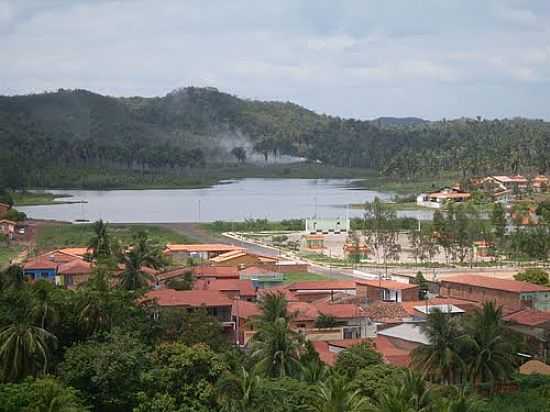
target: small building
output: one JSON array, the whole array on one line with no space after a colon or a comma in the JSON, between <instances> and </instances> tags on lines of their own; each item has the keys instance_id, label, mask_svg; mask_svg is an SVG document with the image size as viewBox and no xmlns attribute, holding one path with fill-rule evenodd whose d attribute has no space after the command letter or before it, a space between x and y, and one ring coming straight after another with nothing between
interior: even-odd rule
<instances>
[{"instance_id":1,"label":"small building","mask_svg":"<svg viewBox=\"0 0 550 412\"><path fill-rule=\"evenodd\" d=\"M282 273L271 270L269 268L263 267L252 266L247 268L240 271L239 272L240 279L244 279L252 281L255 288L262 288L278 286L282 284L285 280L286 276Z\"/></svg>"},{"instance_id":2,"label":"small building","mask_svg":"<svg viewBox=\"0 0 550 412\"><path fill-rule=\"evenodd\" d=\"M527 190L529 183L528 179L523 176L519 175L513 176L492 176L488 177L492 179L514 193L521 192Z\"/></svg>"},{"instance_id":3,"label":"small building","mask_svg":"<svg viewBox=\"0 0 550 412\"><path fill-rule=\"evenodd\" d=\"M202 290L217 291L222 293L231 299L239 299L251 301L256 300L256 288L251 280L229 279L218 279L214 280L202 279L197 279L193 285L193 290Z\"/></svg>"},{"instance_id":4,"label":"small building","mask_svg":"<svg viewBox=\"0 0 550 412\"><path fill-rule=\"evenodd\" d=\"M44 279L54 283L56 279L58 264L57 262L44 256L40 256L29 260L23 265L23 269L24 275L28 277L33 280L37 280Z\"/></svg>"},{"instance_id":5,"label":"small building","mask_svg":"<svg viewBox=\"0 0 550 412\"><path fill-rule=\"evenodd\" d=\"M231 317L231 312L233 301L225 295L219 291L205 290L178 291L171 289L156 289L146 293L141 303L155 303L160 309L167 308L179 308L185 310L194 310L202 308L206 309L208 313L226 326L234 326Z\"/></svg>"},{"instance_id":6,"label":"small building","mask_svg":"<svg viewBox=\"0 0 550 412\"><path fill-rule=\"evenodd\" d=\"M187 272L190 269L192 270L194 276L200 279L239 279L239 268L234 266L224 266L198 265L190 268L186 268Z\"/></svg>"},{"instance_id":7,"label":"small building","mask_svg":"<svg viewBox=\"0 0 550 412\"><path fill-rule=\"evenodd\" d=\"M550 354L550 312L545 312L535 311L531 309L521 309L523 310L513 312L504 316L506 323L510 329L522 336L523 342L529 351L529 354L543 360L547 359Z\"/></svg>"},{"instance_id":8,"label":"small building","mask_svg":"<svg viewBox=\"0 0 550 412\"><path fill-rule=\"evenodd\" d=\"M550 180L547 176L541 175L539 175L534 177L531 181L531 186L534 192L545 192L549 190L550 188Z\"/></svg>"},{"instance_id":9,"label":"small building","mask_svg":"<svg viewBox=\"0 0 550 412\"><path fill-rule=\"evenodd\" d=\"M550 288L526 282L476 275L461 275L442 279L441 282L440 292L441 296L473 301L482 303L492 301L498 305L507 306L517 306L530 307L536 310L545 311L550 311Z\"/></svg>"},{"instance_id":10,"label":"small building","mask_svg":"<svg viewBox=\"0 0 550 412\"><path fill-rule=\"evenodd\" d=\"M307 250L316 251L322 251L324 248L324 236L321 234L309 234L304 236L304 240L305 244L304 248Z\"/></svg>"},{"instance_id":11,"label":"small building","mask_svg":"<svg viewBox=\"0 0 550 412\"><path fill-rule=\"evenodd\" d=\"M2 202L0 202L0 218L2 218L7 215L8 211L10 210L12 206L10 204Z\"/></svg>"},{"instance_id":12,"label":"small building","mask_svg":"<svg viewBox=\"0 0 550 412\"><path fill-rule=\"evenodd\" d=\"M293 292L296 297L301 301L306 302L311 302L320 299L330 297L336 293L343 292L352 295L356 295L356 290L355 281L351 280L325 280L323 281L310 281L296 282L286 286L289 291Z\"/></svg>"},{"instance_id":13,"label":"small building","mask_svg":"<svg viewBox=\"0 0 550 412\"><path fill-rule=\"evenodd\" d=\"M13 240L15 236L16 222L14 222L10 220L9 220L4 219L0 220L0 234L6 235L9 240Z\"/></svg>"},{"instance_id":14,"label":"small building","mask_svg":"<svg viewBox=\"0 0 550 412\"><path fill-rule=\"evenodd\" d=\"M252 266L272 265L277 263L277 258L272 256L268 256L250 253L243 250L235 250L218 255L210 259L210 264L213 266L231 266L242 269Z\"/></svg>"},{"instance_id":15,"label":"small building","mask_svg":"<svg viewBox=\"0 0 550 412\"><path fill-rule=\"evenodd\" d=\"M473 244L474 256L479 257L485 258L486 257L494 257L495 255L495 243L483 240L479 241L474 241Z\"/></svg>"},{"instance_id":16,"label":"small building","mask_svg":"<svg viewBox=\"0 0 550 412\"><path fill-rule=\"evenodd\" d=\"M180 259L197 258L203 260L207 260L222 254L235 251L244 251L242 247L224 244L167 244L164 252L167 256L171 256L175 259Z\"/></svg>"},{"instance_id":17,"label":"small building","mask_svg":"<svg viewBox=\"0 0 550 412\"><path fill-rule=\"evenodd\" d=\"M92 264L82 259L75 259L66 263L62 263L58 266L56 276L56 283L58 286L62 286L66 288L75 288L88 281L93 271Z\"/></svg>"},{"instance_id":18,"label":"small building","mask_svg":"<svg viewBox=\"0 0 550 412\"><path fill-rule=\"evenodd\" d=\"M316 218L306 218L305 232L312 234L321 233L325 234L334 233L336 234L349 232L351 226L349 218L335 218L331 219L327 218L326 219Z\"/></svg>"},{"instance_id":19,"label":"small building","mask_svg":"<svg viewBox=\"0 0 550 412\"><path fill-rule=\"evenodd\" d=\"M397 281L380 279L381 280L360 280L356 281L357 289L357 295L366 298L366 302L369 303L382 301L387 302L394 302L417 301L419 298L419 289L418 285L411 284Z\"/></svg>"},{"instance_id":20,"label":"small building","mask_svg":"<svg viewBox=\"0 0 550 412\"><path fill-rule=\"evenodd\" d=\"M461 203L465 202L471 198L471 193L463 191L455 187L445 187L433 192L425 193L420 194L417 198L417 204L421 206L433 208L442 208L448 202Z\"/></svg>"}]
</instances>

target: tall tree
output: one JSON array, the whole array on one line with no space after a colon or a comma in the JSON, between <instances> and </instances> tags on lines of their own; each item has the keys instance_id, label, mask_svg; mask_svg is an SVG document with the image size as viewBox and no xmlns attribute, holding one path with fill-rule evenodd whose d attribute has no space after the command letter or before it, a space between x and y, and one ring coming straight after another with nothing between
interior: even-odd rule
<instances>
[{"instance_id":1,"label":"tall tree","mask_svg":"<svg viewBox=\"0 0 550 412\"><path fill-rule=\"evenodd\" d=\"M113 255L113 246L111 237L109 231L108 224L101 219L93 223L93 229L94 235L90 240L88 244L88 249L92 251L92 255L95 259L108 258Z\"/></svg>"}]
</instances>

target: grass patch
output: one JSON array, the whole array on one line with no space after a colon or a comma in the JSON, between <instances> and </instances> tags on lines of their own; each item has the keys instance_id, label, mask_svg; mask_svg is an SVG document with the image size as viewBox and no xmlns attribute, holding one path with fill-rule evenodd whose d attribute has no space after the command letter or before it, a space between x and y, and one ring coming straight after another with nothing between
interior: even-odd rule
<instances>
[{"instance_id":1,"label":"grass patch","mask_svg":"<svg viewBox=\"0 0 550 412\"><path fill-rule=\"evenodd\" d=\"M307 272L292 272L284 274L286 278L285 283L291 283L301 281L315 281L324 280L328 279L328 277L320 274L311 273Z\"/></svg>"},{"instance_id":2,"label":"grass patch","mask_svg":"<svg viewBox=\"0 0 550 412\"><path fill-rule=\"evenodd\" d=\"M243 222L217 221L210 223L201 224L201 227L212 233L237 232L267 232L271 231L276 232L281 232L302 231L305 227L305 220L301 219L290 219L279 221L269 221L266 219L247 219Z\"/></svg>"},{"instance_id":3,"label":"grass patch","mask_svg":"<svg viewBox=\"0 0 550 412\"><path fill-rule=\"evenodd\" d=\"M31 192L26 191L22 192L16 192L10 193L16 206L27 206L42 205L57 204L68 203L61 200L55 200L61 198L69 198L72 196L63 194L57 194L49 192Z\"/></svg>"},{"instance_id":4,"label":"grass patch","mask_svg":"<svg viewBox=\"0 0 550 412\"><path fill-rule=\"evenodd\" d=\"M85 246L93 235L93 229L91 224L49 224L42 227L39 232L36 241L36 245L39 251L50 250L58 248L73 246ZM169 229L155 225L139 224L124 225L114 224L109 225L111 235L119 240L124 244L129 244L133 236L140 231L147 231L150 238L161 244L172 243L190 243L190 240L185 236Z\"/></svg>"},{"instance_id":5,"label":"grass patch","mask_svg":"<svg viewBox=\"0 0 550 412\"><path fill-rule=\"evenodd\" d=\"M1 245L0 246L0 269L1 269L9 265L10 260L16 257L21 251L22 250L20 246L7 246L3 244Z\"/></svg>"},{"instance_id":6,"label":"grass patch","mask_svg":"<svg viewBox=\"0 0 550 412\"><path fill-rule=\"evenodd\" d=\"M402 178L392 177L373 177L354 183L359 188L373 190L394 192L400 194L416 194L440 189L442 187L451 185L459 179L455 176L450 175L438 177L428 178L425 177L408 180Z\"/></svg>"}]
</instances>

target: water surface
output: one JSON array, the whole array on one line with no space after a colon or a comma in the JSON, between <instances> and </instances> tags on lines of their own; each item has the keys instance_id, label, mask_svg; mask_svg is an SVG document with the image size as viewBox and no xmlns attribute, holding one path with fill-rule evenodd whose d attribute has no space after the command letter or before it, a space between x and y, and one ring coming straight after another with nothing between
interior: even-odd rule
<instances>
[{"instance_id":1,"label":"water surface","mask_svg":"<svg viewBox=\"0 0 550 412\"><path fill-rule=\"evenodd\" d=\"M391 199L393 195L389 193L366 190L358 190L351 187L352 180L347 179L244 179L232 182L223 182L208 188L167 190L119 190L105 191L55 190L55 193L73 195L72 200L84 200L86 204L68 204L32 206L18 208L32 218L71 221L82 219L93 221L100 218L113 223L209 222L217 220L230 220L239 221L249 218L266 218L270 220L279 220L291 218L304 218L314 216L325 217L362 216L361 210L348 210L347 205L371 201L376 197L384 199ZM431 216L431 211L402 211L399 215L416 217Z\"/></svg>"}]
</instances>

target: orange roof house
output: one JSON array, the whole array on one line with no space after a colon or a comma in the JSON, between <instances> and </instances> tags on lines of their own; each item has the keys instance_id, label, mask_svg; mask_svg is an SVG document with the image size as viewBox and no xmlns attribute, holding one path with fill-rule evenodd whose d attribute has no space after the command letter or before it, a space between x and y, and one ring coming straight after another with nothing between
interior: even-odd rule
<instances>
[{"instance_id":1,"label":"orange roof house","mask_svg":"<svg viewBox=\"0 0 550 412\"><path fill-rule=\"evenodd\" d=\"M441 208L448 202L463 203L471 198L471 193L463 191L458 188L454 187L446 187L437 191L426 193L420 194L417 198L417 204L421 206L429 207L434 208Z\"/></svg>"},{"instance_id":2,"label":"orange roof house","mask_svg":"<svg viewBox=\"0 0 550 412\"><path fill-rule=\"evenodd\" d=\"M236 250L228 252L216 256L210 259L211 266L231 266L238 267L240 270L250 266L259 266L267 264L274 264L278 261L276 257L255 254L241 250Z\"/></svg>"},{"instance_id":3,"label":"orange roof house","mask_svg":"<svg viewBox=\"0 0 550 412\"><path fill-rule=\"evenodd\" d=\"M231 298L239 298L249 300L255 300L256 296L256 289L251 280L229 279L217 279L213 280L203 279L199 279L194 282L193 289L196 290L212 290L221 292Z\"/></svg>"},{"instance_id":4,"label":"orange roof house","mask_svg":"<svg viewBox=\"0 0 550 412\"><path fill-rule=\"evenodd\" d=\"M193 274L198 278L224 279L239 279L239 271L238 267L232 266L221 266L200 265L192 268Z\"/></svg>"},{"instance_id":5,"label":"orange roof house","mask_svg":"<svg viewBox=\"0 0 550 412\"><path fill-rule=\"evenodd\" d=\"M213 243L215 244L170 244L166 245L165 254L171 256L190 257L194 255L198 255L202 258L209 259L224 253L235 251L240 251L244 250L243 248L231 245Z\"/></svg>"},{"instance_id":6,"label":"orange roof house","mask_svg":"<svg viewBox=\"0 0 550 412\"><path fill-rule=\"evenodd\" d=\"M323 281L310 281L296 282L286 286L287 289L294 293L299 300L310 302L333 295L338 292L343 292L354 295L356 292L355 281L349 280L325 280Z\"/></svg>"},{"instance_id":7,"label":"orange roof house","mask_svg":"<svg viewBox=\"0 0 550 412\"><path fill-rule=\"evenodd\" d=\"M489 301L493 301L502 306L525 306L544 311L550 311L550 288L526 282L476 275L462 275L441 279L440 295L444 297L449 297L483 303Z\"/></svg>"},{"instance_id":8,"label":"orange roof house","mask_svg":"<svg viewBox=\"0 0 550 412\"><path fill-rule=\"evenodd\" d=\"M418 300L419 293L419 289L418 285L411 284L397 281L380 279L381 280L359 280L356 282L357 286L357 295L365 297L367 302L385 301L404 302L402 301Z\"/></svg>"},{"instance_id":9,"label":"orange roof house","mask_svg":"<svg viewBox=\"0 0 550 412\"><path fill-rule=\"evenodd\" d=\"M68 288L72 288L88 281L93 270L91 263L81 259L75 259L58 265L57 274L60 279L59 281L60 285Z\"/></svg>"}]
</instances>

